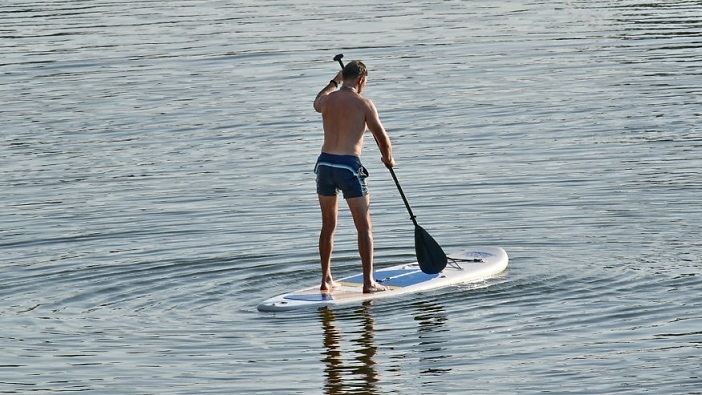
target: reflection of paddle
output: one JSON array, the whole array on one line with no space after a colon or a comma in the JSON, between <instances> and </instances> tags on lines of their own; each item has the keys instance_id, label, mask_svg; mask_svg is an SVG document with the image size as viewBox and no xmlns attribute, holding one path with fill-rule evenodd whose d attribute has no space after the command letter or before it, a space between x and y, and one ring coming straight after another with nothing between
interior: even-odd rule
<instances>
[{"instance_id":1,"label":"reflection of paddle","mask_svg":"<svg viewBox=\"0 0 702 395\"><path fill-rule=\"evenodd\" d=\"M435 274L440 272L447 266L447 258L441 246L418 224L407 199L392 168L388 167L391 174L405 205L415 226L415 247L417 259L420 267L423 272L429 274ZM345 67L342 61L343 54L337 54L332 60L338 61L342 69Z\"/></svg>"}]
</instances>

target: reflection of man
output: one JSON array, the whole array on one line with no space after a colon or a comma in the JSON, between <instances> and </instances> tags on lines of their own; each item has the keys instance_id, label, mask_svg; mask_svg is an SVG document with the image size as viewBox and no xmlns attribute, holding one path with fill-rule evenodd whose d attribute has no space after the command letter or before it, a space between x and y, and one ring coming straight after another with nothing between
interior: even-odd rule
<instances>
[{"instance_id":1,"label":"reflection of man","mask_svg":"<svg viewBox=\"0 0 702 395\"><path fill-rule=\"evenodd\" d=\"M319 246L322 274L320 290L331 291L334 287L331 269L331 258L338 211L337 194L341 189L351 212L358 235L358 248L363 270L363 292L367 293L384 291L385 287L375 282L373 278L373 241L369 208L370 202L365 179L368 175L360 160L366 128L370 130L376 140L381 153L381 161L389 168L394 166L391 142L379 118L376 108L371 100L362 96L361 93L367 82L367 69L361 61L351 61L344 68L328 85L319 92L314 101L314 109L322 114L324 134L324 142L315 169L317 176L317 190L322 216L322 227L319 240ZM341 89L335 89L341 83Z\"/></svg>"},{"instance_id":2,"label":"reflection of man","mask_svg":"<svg viewBox=\"0 0 702 395\"><path fill-rule=\"evenodd\" d=\"M377 394L379 390L376 385L379 381L378 374L375 368L376 364L374 358L377 353L374 336L374 321L369 312L369 306L365 305L356 312L362 318L360 336L354 343L360 346L352 351L360 355L352 360L360 362L360 366L345 366L343 362L341 343L342 335L336 325L336 318L332 310L328 308L323 308L319 311L324 331L324 344L326 348L326 355L323 360L326 364L326 383L325 388L327 394L352 393L358 393ZM360 379L353 377L344 377L355 372L362 375Z\"/></svg>"}]
</instances>

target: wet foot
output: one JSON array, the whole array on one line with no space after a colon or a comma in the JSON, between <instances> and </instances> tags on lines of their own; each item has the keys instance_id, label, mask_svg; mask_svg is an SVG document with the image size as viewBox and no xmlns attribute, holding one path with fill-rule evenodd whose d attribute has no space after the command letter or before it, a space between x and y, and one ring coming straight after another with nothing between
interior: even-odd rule
<instances>
[{"instance_id":1,"label":"wet foot","mask_svg":"<svg viewBox=\"0 0 702 395\"><path fill-rule=\"evenodd\" d=\"M387 287L377 283L369 287L364 287L363 293L373 293L387 291L388 289Z\"/></svg>"}]
</instances>

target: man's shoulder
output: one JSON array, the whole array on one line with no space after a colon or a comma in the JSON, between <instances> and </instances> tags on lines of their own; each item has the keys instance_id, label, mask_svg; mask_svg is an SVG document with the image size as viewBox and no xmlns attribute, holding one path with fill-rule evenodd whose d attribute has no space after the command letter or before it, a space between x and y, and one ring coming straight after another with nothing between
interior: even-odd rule
<instances>
[{"instance_id":1,"label":"man's shoulder","mask_svg":"<svg viewBox=\"0 0 702 395\"><path fill-rule=\"evenodd\" d=\"M369 98L364 96L359 96L362 98L363 102L367 107L370 111L371 110L375 111L375 105L373 101Z\"/></svg>"}]
</instances>

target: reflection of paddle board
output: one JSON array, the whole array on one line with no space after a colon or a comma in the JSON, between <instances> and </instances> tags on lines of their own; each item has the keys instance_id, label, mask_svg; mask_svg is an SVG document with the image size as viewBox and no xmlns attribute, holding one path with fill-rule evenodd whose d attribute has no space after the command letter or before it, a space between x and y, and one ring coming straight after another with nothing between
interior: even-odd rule
<instances>
[{"instance_id":1,"label":"reflection of paddle board","mask_svg":"<svg viewBox=\"0 0 702 395\"><path fill-rule=\"evenodd\" d=\"M443 271L437 274L426 274L421 271L417 263L404 264L382 269L376 270L374 276L377 282L388 287L387 291L368 294L362 292L362 274L344 278L336 281L342 285L331 292L321 292L318 286L280 295L269 299L258 305L258 311L280 311L304 308L348 304L367 300L413 293L430 290L456 284L481 281L502 272L508 265L508 256L502 248L496 247L474 247L455 254L448 255L449 263Z\"/></svg>"}]
</instances>

